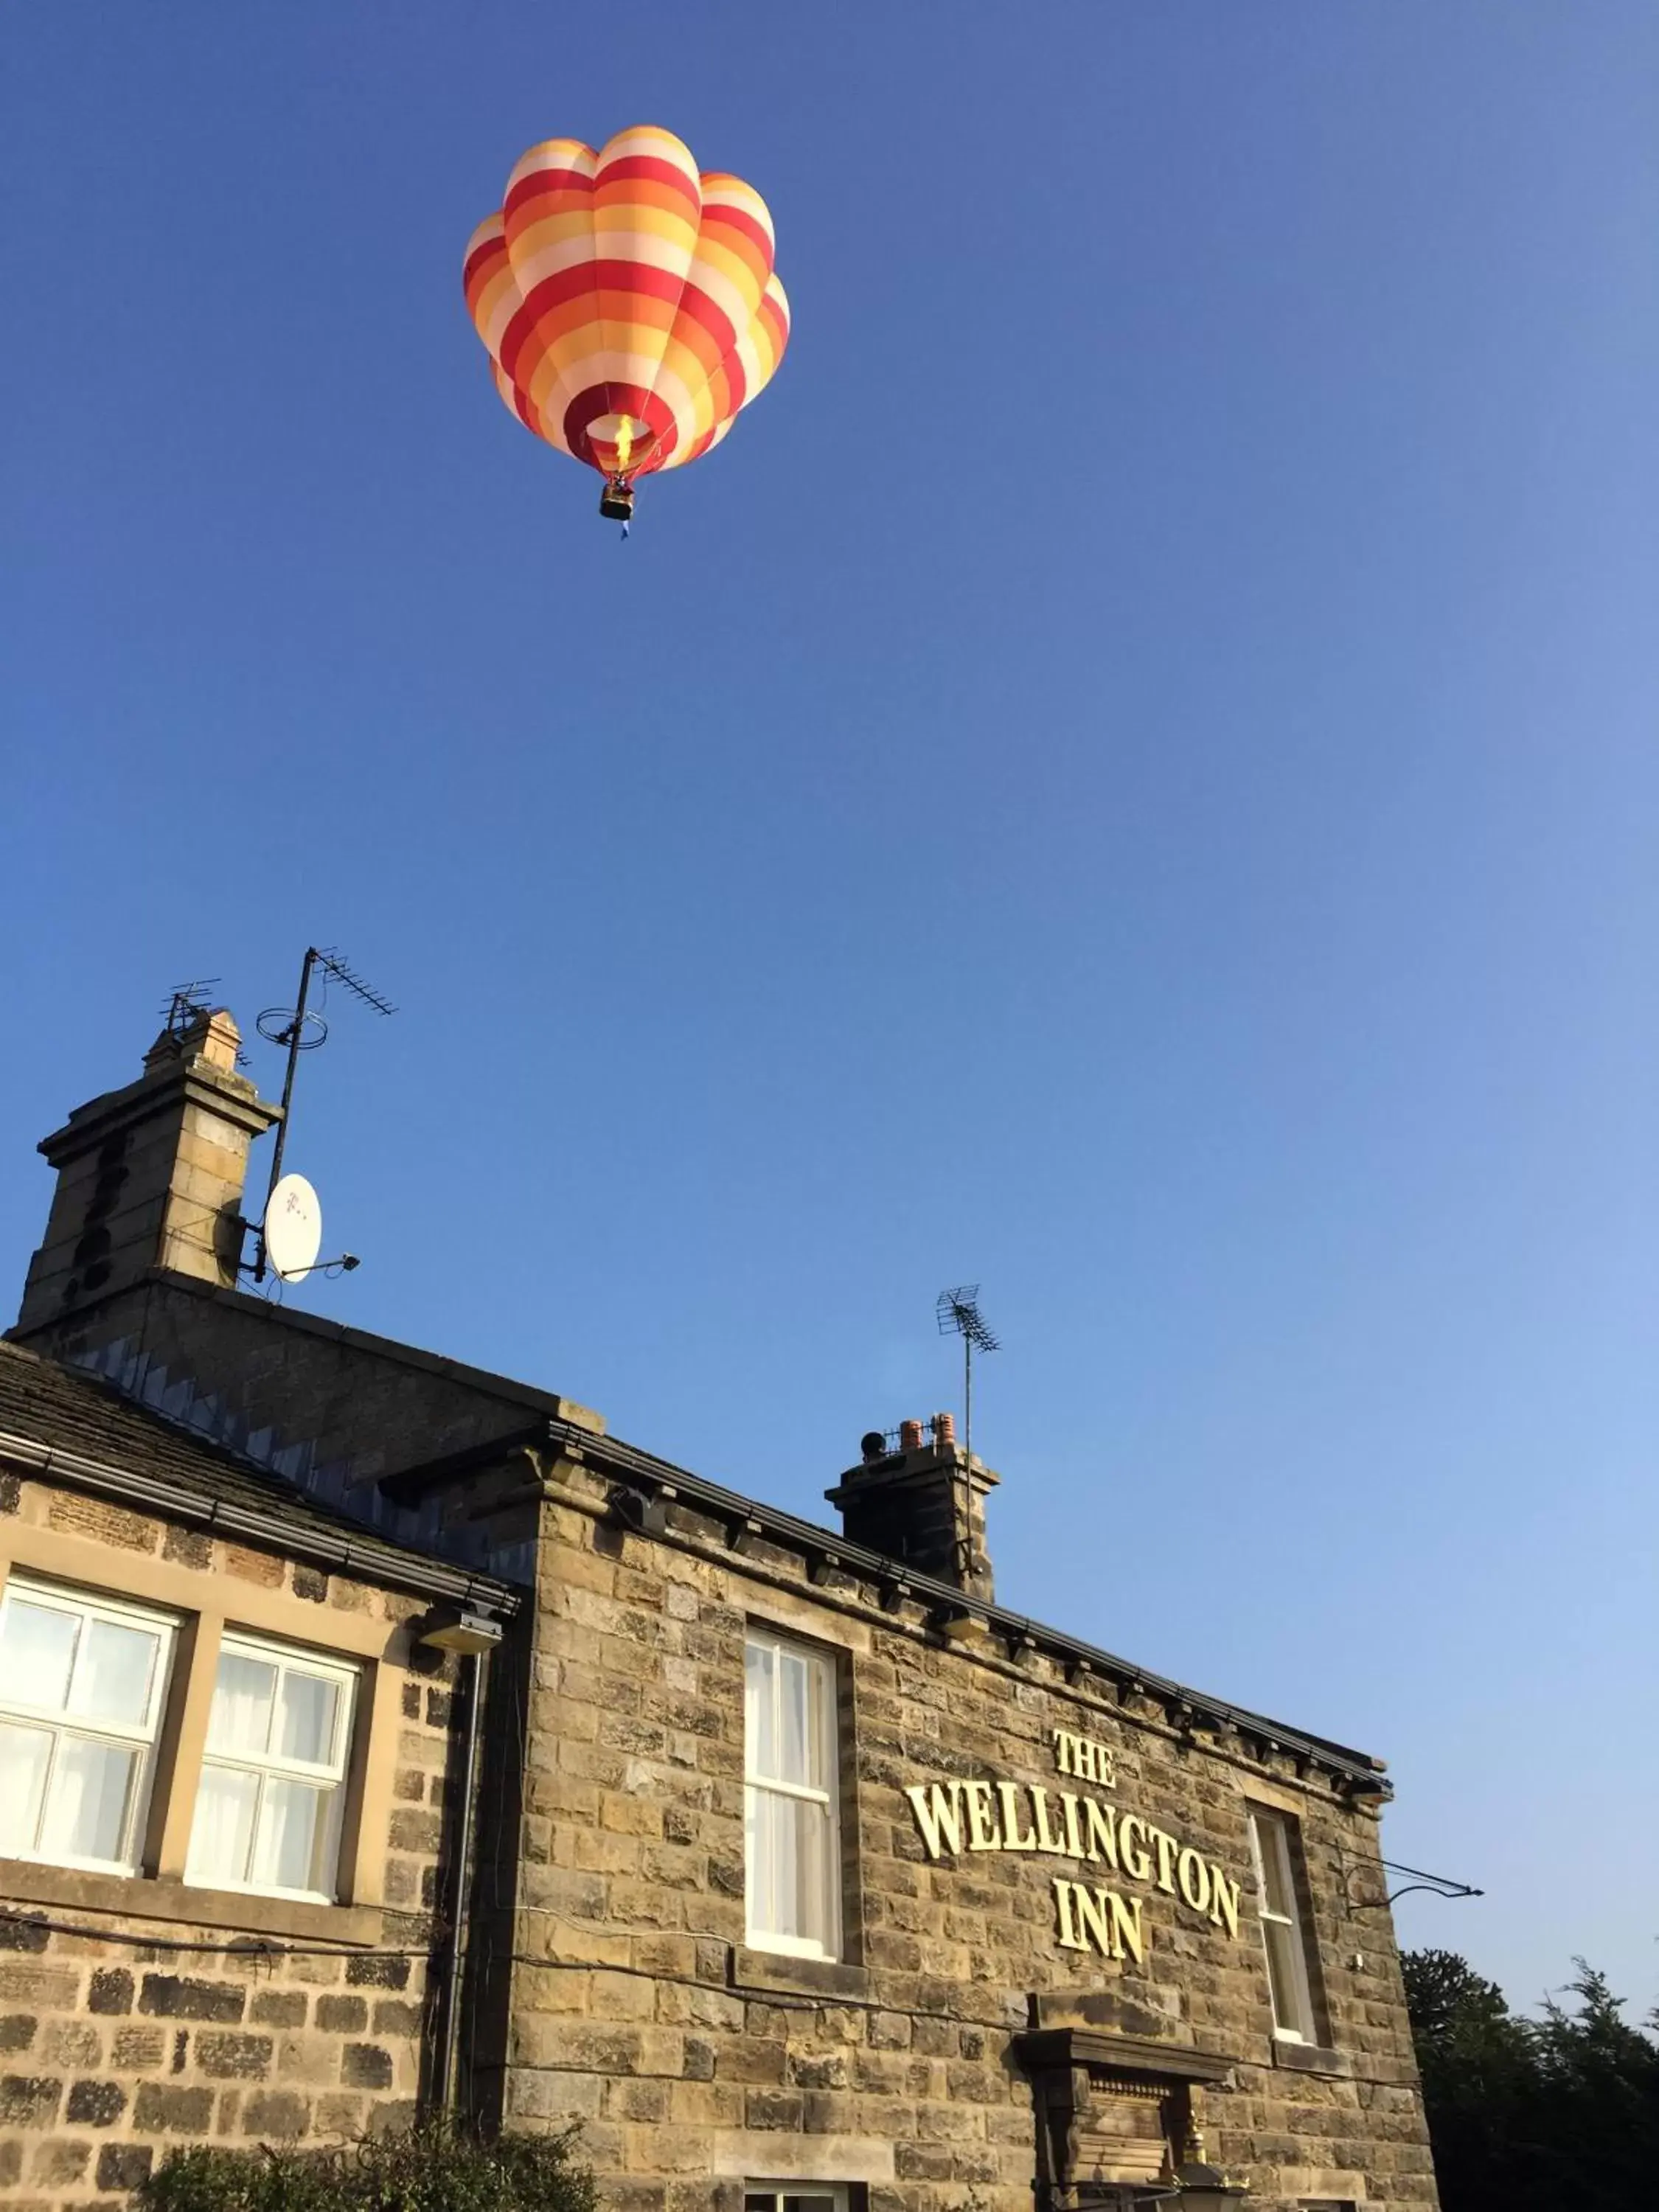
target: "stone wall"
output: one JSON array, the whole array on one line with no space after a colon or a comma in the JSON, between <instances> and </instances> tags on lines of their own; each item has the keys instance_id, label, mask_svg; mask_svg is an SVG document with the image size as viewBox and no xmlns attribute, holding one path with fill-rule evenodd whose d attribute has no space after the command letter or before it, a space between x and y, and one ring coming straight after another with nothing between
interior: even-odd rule
<instances>
[{"instance_id":1,"label":"stone wall","mask_svg":"<svg viewBox=\"0 0 1659 2212\"><path fill-rule=\"evenodd\" d=\"M359 1722L366 1770L355 1784L362 1827L346 1902L334 1907L192 1888L166 1871L133 1879L0 1860L0 2186L8 2205L76 2207L134 2186L171 2144L321 2142L400 2123L412 2114L429 2063L430 1949L448 1827L447 1781L459 1760L453 1659L410 1644L405 1624L425 1607L422 1598L325 1574L269 1550L229 1543L38 1480L0 1478L0 1562L114 1595L167 1601L187 1618L190 1597L236 1621L365 1662Z\"/></svg>"},{"instance_id":2,"label":"stone wall","mask_svg":"<svg viewBox=\"0 0 1659 2212\"><path fill-rule=\"evenodd\" d=\"M540 1553L508 2044L488 2092L514 2122L555 2125L577 2118L617 2212L735 2212L743 2179L824 2179L865 2184L871 2212L1030 2212L1035 2159L1032 2094L1015 2039L1065 2021L1116 2029L1225 2058L1228 2078L1192 2092L1209 2159L1250 2183L1253 2204L1290 2208L1305 2197L1420 2209L1436 2201L1372 1815L1342 1802L1328 1776L1243 1736L1194 1728L1193 1716L981 1632L953 1641L916 1605L750 1538L738 1557L724 1527L675 1504L665 1541L606 1523L601 1483L568 1461L549 1470ZM1054 1729L1079 1732L1116 1752L1115 1801L1194 1846L1241 1885L1238 1937L1154 1885L1144 1887L1145 1961L1080 1954L1060 1943L1053 1878L1085 1869L1031 1852L928 1856L905 1789L979 1776L1054 1786ZM796 1961L744 1948L743 1644L750 1619L821 1643L840 1657L848 1935L842 1964ZM1291 1811L1301 1824L1308 1905L1318 1943L1320 2047L1291 2051L1276 2041L1249 1869L1248 1804Z\"/></svg>"}]
</instances>

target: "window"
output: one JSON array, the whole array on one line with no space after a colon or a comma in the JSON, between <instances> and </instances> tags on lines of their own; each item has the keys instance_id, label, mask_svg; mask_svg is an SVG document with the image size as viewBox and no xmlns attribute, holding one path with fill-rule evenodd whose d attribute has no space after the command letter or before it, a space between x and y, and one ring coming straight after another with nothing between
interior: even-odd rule
<instances>
[{"instance_id":1,"label":"window","mask_svg":"<svg viewBox=\"0 0 1659 2212\"><path fill-rule=\"evenodd\" d=\"M1306 1934L1294 1879L1291 1832L1295 1823L1286 1815L1255 1808L1249 1815L1260 1916L1271 1992L1275 2035L1284 2039L1310 2043L1316 2041L1309 1974Z\"/></svg>"},{"instance_id":2,"label":"window","mask_svg":"<svg viewBox=\"0 0 1659 2212\"><path fill-rule=\"evenodd\" d=\"M747 2185L744 2197L744 2212L848 2212L848 2191L843 2186L819 2184L774 2184Z\"/></svg>"},{"instance_id":3,"label":"window","mask_svg":"<svg viewBox=\"0 0 1659 2212\"><path fill-rule=\"evenodd\" d=\"M355 1669L280 1646L227 1634L221 1646L185 1875L193 1883L334 1901L343 1782L356 1679Z\"/></svg>"},{"instance_id":4,"label":"window","mask_svg":"<svg viewBox=\"0 0 1659 2212\"><path fill-rule=\"evenodd\" d=\"M840 1937L836 1668L830 1656L760 1631L750 1631L745 1654L745 1826L748 1940L757 1947L802 1957L833 1959L838 1955Z\"/></svg>"},{"instance_id":5,"label":"window","mask_svg":"<svg viewBox=\"0 0 1659 2212\"><path fill-rule=\"evenodd\" d=\"M0 1853L73 1867L133 1873L140 1853L173 1637L171 1620L123 1604L11 1577L0 1600Z\"/></svg>"}]
</instances>

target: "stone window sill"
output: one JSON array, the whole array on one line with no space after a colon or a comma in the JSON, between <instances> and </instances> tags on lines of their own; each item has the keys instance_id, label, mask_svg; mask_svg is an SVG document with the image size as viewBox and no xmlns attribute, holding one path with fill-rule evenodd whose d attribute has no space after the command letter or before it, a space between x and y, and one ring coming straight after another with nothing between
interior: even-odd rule
<instances>
[{"instance_id":1,"label":"stone window sill","mask_svg":"<svg viewBox=\"0 0 1659 2212\"><path fill-rule=\"evenodd\" d=\"M1345 2079L1352 2077L1352 2060L1333 2048L1294 2042L1275 2037L1273 2042L1273 2062L1276 2066L1328 2077Z\"/></svg>"},{"instance_id":2,"label":"stone window sill","mask_svg":"<svg viewBox=\"0 0 1659 2212\"><path fill-rule=\"evenodd\" d=\"M50 1917L91 1911L131 1919L166 1921L241 1936L327 1941L347 1946L368 1947L380 1941L382 1914L378 1907L324 1905L194 1887L175 1881L91 1872L11 1859L0 1859L0 1897L7 1903L42 1906Z\"/></svg>"},{"instance_id":3,"label":"stone window sill","mask_svg":"<svg viewBox=\"0 0 1659 2212\"><path fill-rule=\"evenodd\" d=\"M774 1990L787 1993L832 1997L863 1998L868 1996L869 1978L866 1968L839 1961L808 1959L734 1945L731 1954L730 1983L734 1989Z\"/></svg>"}]
</instances>

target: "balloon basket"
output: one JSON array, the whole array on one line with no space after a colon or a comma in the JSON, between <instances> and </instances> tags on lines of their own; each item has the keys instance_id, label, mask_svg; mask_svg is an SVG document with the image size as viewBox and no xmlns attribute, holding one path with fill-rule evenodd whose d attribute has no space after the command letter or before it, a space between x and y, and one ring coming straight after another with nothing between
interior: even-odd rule
<instances>
[{"instance_id":1,"label":"balloon basket","mask_svg":"<svg viewBox=\"0 0 1659 2212\"><path fill-rule=\"evenodd\" d=\"M622 480L613 479L605 483L599 504L599 513L604 519L627 523L633 518L634 494L630 486Z\"/></svg>"}]
</instances>

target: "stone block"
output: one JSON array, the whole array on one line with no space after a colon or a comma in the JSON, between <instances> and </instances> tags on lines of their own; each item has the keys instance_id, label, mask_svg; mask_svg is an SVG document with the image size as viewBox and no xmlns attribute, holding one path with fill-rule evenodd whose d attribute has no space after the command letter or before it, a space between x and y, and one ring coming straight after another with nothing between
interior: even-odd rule
<instances>
[{"instance_id":1,"label":"stone block","mask_svg":"<svg viewBox=\"0 0 1659 2212\"><path fill-rule=\"evenodd\" d=\"M155 2070L164 2063L167 2046L163 2030L136 2025L117 2028L111 2036L110 2063L115 2068L134 2073Z\"/></svg>"},{"instance_id":2,"label":"stone block","mask_svg":"<svg viewBox=\"0 0 1659 2212\"><path fill-rule=\"evenodd\" d=\"M46 2127L55 2123L64 2086L61 2078L9 2074L0 2076L0 2124L25 2128Z\"/></svg>"},{"instance_id":3,"label":"stone block","mask_svg":"<svg viewBox=\"0 0 1659 2212\"><path fill-rule=\"evenodd\" d=\"M30 2179L37 2184L65 2187L81 2179L91 2161L92 2144L82 2141L59 2139L36 2146L30 2162Z\"/></svg>"},{"instance_id":4,"label":"stone block","mask_svg":"<svg viewBox=\"0 0 1659 2212\"><path fill-rule=\"evenodd\" d=\"M124 2014L131 2012L135 1989L134 1976L124 1967L95 1970L90 1977L87 2002L88 2009L94 2014Z\"/></svg>"},{"instance_id":5,"label":"stone block","mask_svg":"<svg viewBox=\"0 0 1659 2212\"><path fill-rule=\"evenodd\" d=\"M307 2133L312 2110L307 2099L293 2091L261 2089L247 2095L240 2101L240 2123L242 2134L275 2143L295 2141Z\"/></svg>"},{"instance_id":6,"label":"stone block","mask_svg":"<svg viewBox=\"0 0 1659 2212\"><path fill-rule=\"evenodd\" d=\"M211 2124L214 2094L210 2088L145 2081L138 2087L134 2106L133 2127L141 2134L173 2133L206 2135Z\"/></svg>"},{"instance_id":7,"label":"stone block","mask_svg":"<svg viewBox=\"0 0 1659 2212\"><path fill-rule=\"evenodd\" d=\"M409 1957L380 1954L352 1955L347 1961L346 1981L351 1986L372 1986L392 1990L405 1990L410 1978L411 1961Z\"/></svg>"},{"instance_id":8,"label":"stone block","mask_svg":"<svg viewBox=\"0 0 1659 2212\"><path fill-rule=\"evenodd\" d=\"M96 2067L102 2058L102 2039L97 2028L78 2020L55 2021L45 2025L37 2047L39 2057L44 2067L73 2069Z\"/></svg>"},{"instance_id":9,"label":"stone block","mask_svg":"<svg viewBox=\"0 0 1659 2212\"><path fill-rule=\"evenodd\" d=\"M390 2052L382 2047L365 2043L348 2043L342 2052L340 2078L345 2087L379 2090L392 2086L393 2063Z\"/></svg>"},{"instance_id":10,"label":"stone block","mask_svg":"<svg viewBox=\"0 0 1659 2212\"><path fill-rule=\"evenodd\" d=\"M234 1578L268 1589L280 1589L284 1580L285 1563L276 1554L226 1543L223 1551L223 1570Z\"/></svg>"},{"instance_id":11,"label":"stone block","mask_svg":"<svg viewBox=\"0 0 1659 2212\"><path fill-rule=\"evenodd\" d=\"M70 2122L99 2127L112 2125L127 2107L127 2092L119 2083L106 2080L83 2079L70 2085L65 2114Z\"/></svg>"},{"instance_id":12,"label":"stone block","mask_svg":"<svg viewBox=\"0 0 1659 2212\"><path fill-rule=\"evenodd\" d=\"M316 2137L356 2139L362 2135L368 2101L362 2095L337 2093L319 2097L313 2106L312 2128Z\"/></svg>"},{"instance_id":13,"label":"stone block","mask_svg":"<svg viewBox=\"0 0 1659 2212\"><path fill-rule=\"evenodd\" d=\"M200 2072L216 2080L261 2081L269 2071L273 2051L272 2037L258 2033L203 2031L196 2036L196 2063Z\"/></svg>"},{"instance_id":14,"label":"stone block","mask_svg":"<svg viewBox=\"0 0 1659 2212\"><path fill-rule=\"evenodd\" d=\"M145 1973L137 2002L141 2012L161 2016L224 2023L241 2021L247 1995L240 1984L169 1974Z\"/></svg>"},{"instance_id":15,"label":"stone block","mask_svg":"<svg viewBox=\"0 0 1659 2212\"><path fill-rule=\"evenodd\" d=\"M110 2193L136 2190L149 2178L155 2153L150 2147L123 2142L111 2142L100 2147L95 2171L97 2189Z\"/></svg>"},{"instance_id":16,"label":"stone block","mask_svg":"<svg viewBox=\"0 0 1659 2212\"><path fill-rule=\"evenodd\" d=\"M252 1999L247 2016L254 2024L279 2028L292 2028L304 2025L308 2001L303 1991L278 1990L257 1991Z\"/></svg>"}]
</instances>

